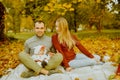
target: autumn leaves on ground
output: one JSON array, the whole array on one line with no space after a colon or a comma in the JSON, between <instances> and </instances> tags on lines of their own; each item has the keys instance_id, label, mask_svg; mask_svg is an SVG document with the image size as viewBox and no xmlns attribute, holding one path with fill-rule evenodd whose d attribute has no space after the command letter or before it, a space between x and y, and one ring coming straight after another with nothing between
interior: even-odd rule
<instances>
[{"instance_id":1,"label":"autumn leaves on ground","mask_svg":"<svg viewBox=\"0 0 120 80\"><path fill-rule=\"evenodd\" d=\"M106 55L110 56L111 59L109 60L117 63L118 61L118 56L120 53L120 38L111 39L104 37L101 37L97 38L93 38L95 39L90 38L86 38L79 41L92 53L96 53L101 56L101 58ZM10 68L15 68L20 62L18 58L18 53L23 50L24 46L24 41L18 40L14 40L16 41L8 42L9 41L0 42L0 74L1 76L6 74L7 73L6 70L8 70ZM80 51L76 48L75 49L76 51ZM118 64L114 65L117 66L117 65Z\"/></svg>"}]
</instances>

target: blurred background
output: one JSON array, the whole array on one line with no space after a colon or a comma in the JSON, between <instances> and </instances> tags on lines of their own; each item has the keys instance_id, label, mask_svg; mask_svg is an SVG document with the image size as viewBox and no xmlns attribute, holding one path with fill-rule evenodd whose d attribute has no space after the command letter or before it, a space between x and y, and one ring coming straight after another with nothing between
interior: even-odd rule
<instances>
[{"instance_id":1,"label":"blurred background","mask_svg":"<svg viewBox=\"0 0 120 80\"><path fill-rule=\"evenodd\" d=\"M11 35L11 33L15 33L13 34L24 32L33 32L34 21L38 20L42 20L46 23L47 31L48 32L54 32L54 23L57 17L62 16L63 16L68 20L69 24L69 29L74 32L85 31L85 30L90 31L95 31L99 33L105 30L107 30L107 32L115 32L115 34L119 32L120 28L120 0L0 0L1 6L0 11L1 19L1 24L4 24L0 26L0 37L3 38L3 33Z\"/></svg>"}]
</instances>

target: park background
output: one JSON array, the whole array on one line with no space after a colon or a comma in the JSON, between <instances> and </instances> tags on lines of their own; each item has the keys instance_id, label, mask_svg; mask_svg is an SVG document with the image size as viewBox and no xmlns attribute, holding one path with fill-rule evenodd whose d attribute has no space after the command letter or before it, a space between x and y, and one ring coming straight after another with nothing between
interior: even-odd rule
<instances>
[{"instance_id":1,"label":"park background","mask_svg":"<svg viewBox=\"0 0 120 80\"><path fill-rule=\"evenodd\" d=\"M54 27L55 27L54 23L56 19L60 16L64 17L68 20L69 26L70 31L74 34L78 36L81 42L91 53L100 55L102 61L102 57L106 55L111 57L109 61L112 61L116 63L115 66L117 66L119 62L120 48L120 0L0 0L0 74L1 76L7 74L5 71L10 68L15 68L20 62L18 58L18 53L24 49L24 41L34 35L33 26L34 28L34 22L37 20L43 20L45 23L47 28L46 35L51 36L55 31ZM77 52L79 51L76 47L75 49Z\"/></svg>"}]
</instances>

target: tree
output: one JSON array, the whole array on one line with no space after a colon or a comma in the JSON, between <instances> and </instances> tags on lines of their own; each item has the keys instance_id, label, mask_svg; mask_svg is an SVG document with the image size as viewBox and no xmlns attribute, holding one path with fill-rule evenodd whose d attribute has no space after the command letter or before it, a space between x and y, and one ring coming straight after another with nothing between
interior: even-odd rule
<instances>
[{"instance_id":1,"label":"tree","mask_svg":"<svg viewBox=\"0 0 120 80\"><path fill-rule=\"evenodd\" d=\"M112 23L113 28L118 29L120 29L119 25L120 27L120 0L117 1L119 2L116 3L113 1L110 2L114 5L111 6L113 6L111 12L112 14L113 12L115 16L115 20L113 24Z\"/></svg>"},{"instance_id":2,"label":"tree","mask_svg":"<svg viewBox=\"0 0 120 80\"><path fill-rule=\"evenodd\" d=\"M108 14L108 9L107 11L106 6L110 0L86 0L88 1L84 0L52 0L45 6L44 10L51 14L54 13L54 14L66 17L67 21L68 19L70 29L74 29L76 33L77 31L77 27L78 29L79 24L88 24L89 26L87 28L91 29L94 24L99 32L100 32L103 26L103 25L102 21L106 21L102 19L105 18L106 14L107 12ZM54 16L53 17L54 19Z\"/></svg>"},{"instance_id":3,"label":"tree","mask_svg":"<svg viewBox=\"0 0 120 80\"><path fill-rule=\"evenodd\" d=\"M50 1L48 0L29 0L31 1L27 1L25 5L25 9L24 7L26 16L30 15L31 17L32 15L33 21L34 21L40 18L41 17L40 13L43 12L44 6Z\"/></svg>"},{"instance_id":4,"label":"tree","mask_svg":"<svg viewBox=\"0 0 120 80\"><path fill-rule=\"evenodd\" d=\"M74 8L72 8L72 4L70 2L72 1L66 0L52 0L48 3L47 4L44 8L44 11L49 13L47 14L50 15L49 18L51 22L50 21L52 28L52 32L53 30L53 25L52 25L56 19L56 18L60 16L64 16L68 21L70 28L71 29L77 29L73 27L77 27L72 25L74 25L74 20L72 11L74 11Z\"/></svg>"},{"instance_id":5,"label":"tree","mask_svg":"<svg viewBox=\"0 0 120 80\"><path fill-rule=\"evenodd\" d=\"M114 14L110 13L106 6L108 5L110 0L88 0L86 1L82 1L80 5L78 7L78 12L77 10L78 14L77 18L81 19L80 20L80 23L83 24L88 24L88 26L85 26L89 29L92 29L93 24L100 33L101 31L101 30L104 26L104 21L105 23L107 18L108 23L112 21L112 18L110 18L114 16L113 15ZM108 16L107 16L108 14L113 16Z\"/></svg>"},{"instance_id":6,"label":"tree","mask_svg":"<svg viewBox=\"0 0 120 80\"><path fill-rule=\"evenodd\" d=\"M22 14L23 8L24 10L24 4L25 6L24 1L20 0L15 0L11 1L9 0L5 0L3 1L2 1L5 6L6 10L6 14L12 16L12 23L11 24L13 25L13 29L14 33L20 32L20 17ZM6 25L6 27L7 27L7 26Z\"/></svg>"},{"instance_id":7,"label":"tree","mask_svg":"<svg viewBox=\"0 0 120 80\"><path fill-rule=\"evenodd\" d=\"M3 4L2 3L1 1L0 3L0 41L4 40L6 38L4 32L5 25L4 24L5 12L5 8Z\"/></svg>"}]
</instances>

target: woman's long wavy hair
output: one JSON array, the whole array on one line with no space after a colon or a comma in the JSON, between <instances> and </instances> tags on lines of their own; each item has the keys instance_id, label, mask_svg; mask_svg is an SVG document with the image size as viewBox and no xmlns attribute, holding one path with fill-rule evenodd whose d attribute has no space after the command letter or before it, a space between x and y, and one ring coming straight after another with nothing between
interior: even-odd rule
<instances>
[{"instance_id":1,"label":"woman's long wavy hair","mask_svg":"<svg viewBox=\"0 0 120 80\"><path fill-rule=\"evenodd\" d=\"M61 44L64 44L65 43L70 50L75 44L75 42L71 35L70 30L69 32L68 24L67 20L63 17L61 17L56 20L56 21L58 24L59 30L60 30L58 34L58 39Z\"/></svg>"}]
</instances>

